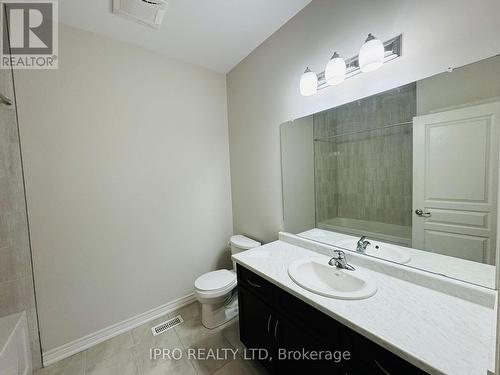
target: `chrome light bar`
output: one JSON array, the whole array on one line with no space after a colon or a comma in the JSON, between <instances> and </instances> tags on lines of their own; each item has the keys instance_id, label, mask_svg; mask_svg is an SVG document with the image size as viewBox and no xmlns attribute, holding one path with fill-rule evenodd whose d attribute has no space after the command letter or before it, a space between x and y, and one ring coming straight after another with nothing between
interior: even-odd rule
<instances>
[{"instance_id":1,"label":"chrome light bar","mask_svg":"<svg viewBox=\"0 0 500 375\"><path fill-rule=\"evenodd\" d=\"M385 51L384 64L397 58L402 55L402 34L399 35L383 43ZM345 60L347 69L346 76L346 80L362 72L360 71L358 55L354 56ZM330 87L325 79L325 72L323 71L318 74L318 90L324 89Z\"/></svg>"}]
</instances>

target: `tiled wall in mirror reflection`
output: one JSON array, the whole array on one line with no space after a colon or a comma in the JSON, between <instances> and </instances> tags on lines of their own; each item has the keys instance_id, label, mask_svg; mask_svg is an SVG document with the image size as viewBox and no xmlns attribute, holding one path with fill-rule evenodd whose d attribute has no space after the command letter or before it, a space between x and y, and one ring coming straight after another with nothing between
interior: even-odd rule
<instances>
[{"instance_id":1,"label":"tiled wall in mirror reflection","mask_svg":"<svg viewBox=\"0 0 500 375\"><path fill-rule=\"evenodd\" d=\"M406 233L411 237L412 175L412 120L416 113L416 84L412 83L389 91L319 113L313 115L314 133L316 219L317 226L326 225L340 219L354 219L403 226Z\"/></svg>"}]
</instances>

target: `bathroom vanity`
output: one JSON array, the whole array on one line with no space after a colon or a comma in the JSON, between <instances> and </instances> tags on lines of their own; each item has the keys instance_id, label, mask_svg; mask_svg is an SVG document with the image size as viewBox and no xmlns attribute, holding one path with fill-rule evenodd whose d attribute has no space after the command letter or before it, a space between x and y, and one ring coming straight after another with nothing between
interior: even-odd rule
<instances>
[{"instance_id":1,"label":"bathroom vanity","mask_svg":"<svg viewBox=\"0 0 500 375\"><path fill-rule=\"evenodd\" d=\"M349 263L369 275L377 285L377 292L368 298L353 300L330 298L310 291L296 284L289 275L289 266L298 260L310 259L327 264L335 249L286 234L280 234L281 240L234 256L237 266L241 341L250 349L265 349L270 358L263 358L262 362L272 374L308 373L349 374L487 374L487 368L492 367L490 352L493 339L495 292L450 280L434 274L435 281L429 280L429 275L418 271L408 277L408 272L402 272L399 266L368 257L363 258L348 254ZM293 354L292 353L330 351L343 358L340 362L333 359L313 360L293 360Z\"/></svg>"},{"instance_id":2,"label":"bathroom vanity","mask_svg":"<svg viewBox=\"0 0 500 375\"><path fill-rule=\"evenodd\" d=\"M271 283L242 266L238 266L238 290L240 314L240 339L250 349L265 348L271 357L261 361L271 373L282 374L290 374L294 371L312 372L318 374L406 374L410 375L426 374L424 372L332 318ZM294 359L294 355L302 355L303 351L320 353L324 352L320 359ZM327 360L325 352L334 353Z\"/></svg>"}]
</instances>

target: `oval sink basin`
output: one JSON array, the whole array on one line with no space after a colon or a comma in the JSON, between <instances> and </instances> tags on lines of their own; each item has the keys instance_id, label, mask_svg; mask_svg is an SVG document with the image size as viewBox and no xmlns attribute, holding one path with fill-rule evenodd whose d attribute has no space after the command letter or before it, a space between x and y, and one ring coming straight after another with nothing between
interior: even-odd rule
<instances>
[{"instance_id":1,"label":"oval sink basin","mask_svg":"<svg viewBox=\"0 0 500 375\"><path fill-rule=\"evenodd\" d=\"M410 262L411 258L409 252L400 247L393 245L383 243L374 241L368 239L371 243L366 249L366 255L377 257L382 259L398 263L403 264ZM345 240L337 242L333 245L339 247L347 250L356 251L357 245L357 240Z\"/></svg>"},{"instance_id":2,"label":"oval sink basin","mask_svg":"<svg viewBox=\"0 0 500 375\"><path fill-rule=\"evenodd\" d=\"M329 265L326 261L308 258L295 261L290 264L288 268L288 274L295 283L304 288L314 293L324 296L332 298L348 300L363 299L370 297L376 293L377 289L375 282L368 274L357 269L353 271L341 269Z\"/></svg>"}]
</instances>

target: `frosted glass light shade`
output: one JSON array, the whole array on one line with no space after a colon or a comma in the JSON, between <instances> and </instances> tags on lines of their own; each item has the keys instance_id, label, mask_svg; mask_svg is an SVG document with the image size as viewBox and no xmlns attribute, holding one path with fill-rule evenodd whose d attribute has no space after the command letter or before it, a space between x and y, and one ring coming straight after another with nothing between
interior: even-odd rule
<instances>
[{"instance_id":1,"label":"frosted glass light shade","mask_svg":"<svg viewBox=\"0 0 500 375\"><path fill-rule=\"evenodd\" d=\"M385 53L383 44L380 40L376 38L370 33L365 43L361 48L359 54L359 64L361 72L369 72L373 71L377 69L382 65L384 61Z\"/></svg>"},{"instance_id":2,"label":"frosted glass light shade","mask_svg":"<svg viewBox=\"0 0 500 375\"><path fill-rule=\"evenodd\" d=\"M300 91L303 96L311 96L315 94L316 94L318 86L318 79L316 73L312 72L308 67L305 72L302 75L300 81Z\"/></svg>"},{"instance_id":3,"label":"frosted glass light shade","mask_svg":"<svg viewBox=\"0 0 500 375\"><path fill-rule=\"evenodd\" d=\"M328 63L325 70L325 79L329 85L336 85L344 81L346 76L346 64L344 59L340 57L336 52Z\"/></svg>"}]
</instances>

